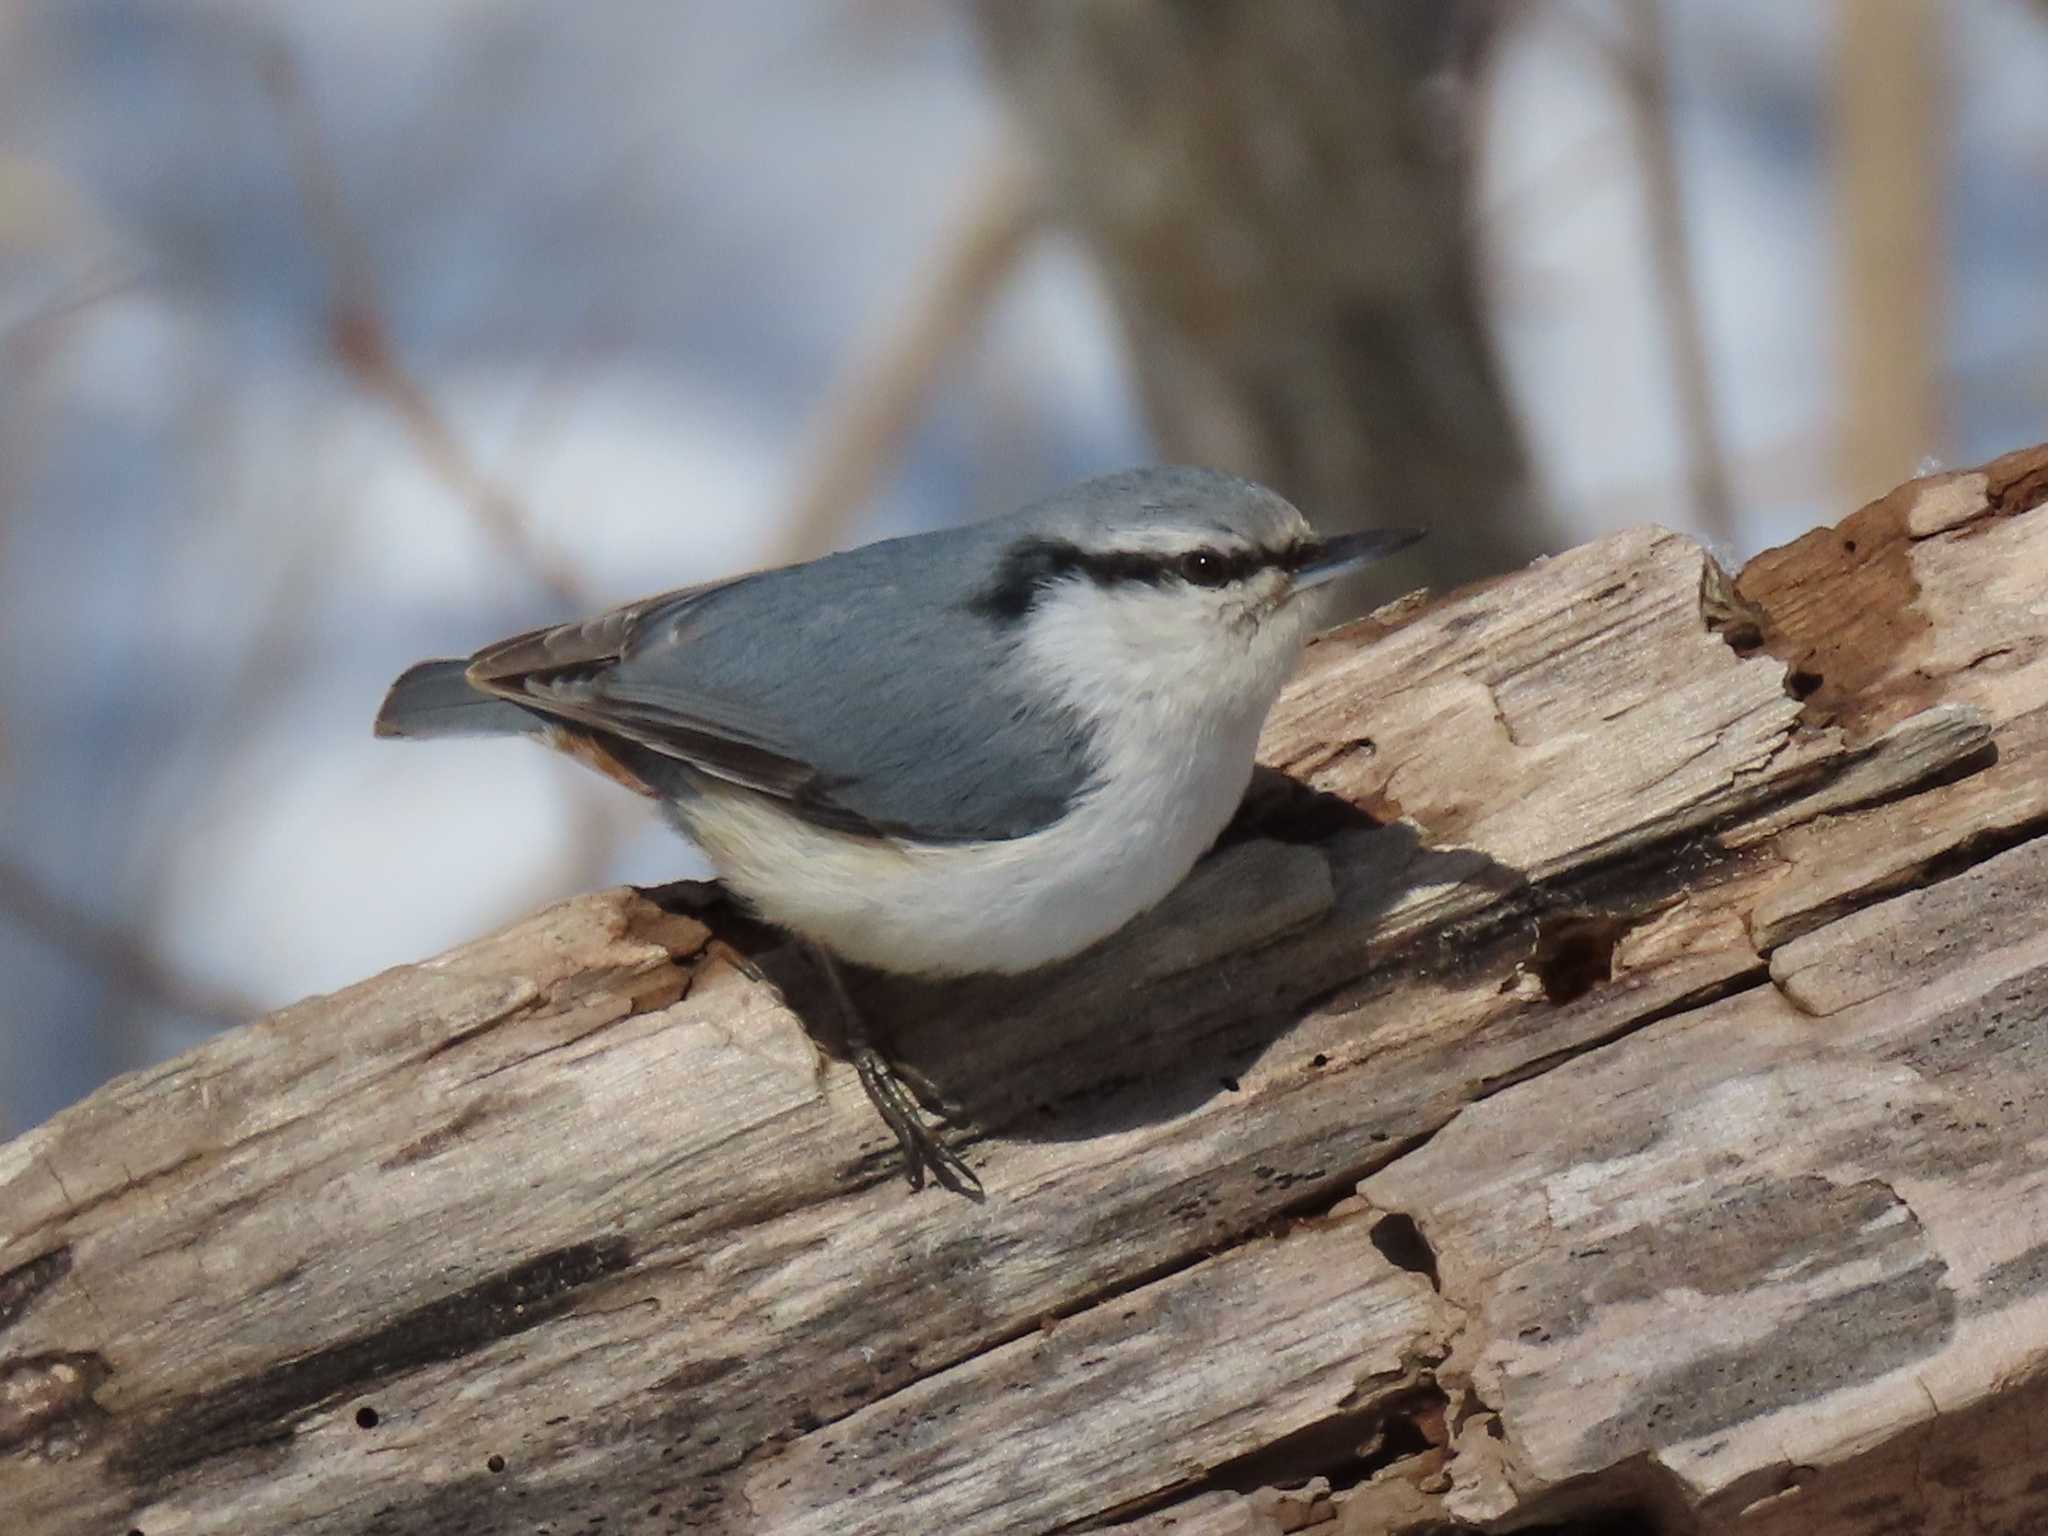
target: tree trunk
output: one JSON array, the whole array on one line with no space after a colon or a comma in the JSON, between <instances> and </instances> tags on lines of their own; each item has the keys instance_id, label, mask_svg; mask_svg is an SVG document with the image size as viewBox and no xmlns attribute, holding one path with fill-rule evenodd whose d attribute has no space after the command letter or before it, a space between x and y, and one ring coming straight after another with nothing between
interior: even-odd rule
<instances>
[{"instance_id":1,"label":"tree trunk","mask_svg":"<svg viewBox=\"0 0 2048 1536\"><path fill-rule=\"evenodd\" d=\"M1695 543L1655 529L1621 534L1496 583L1389 611L1321 640L1268 727L1263 756L1309 788L1269 781L1234 834L1165 905L1100 950L1025 982L863 988L910 1057L966 1106L986 1203L908 1192L851 1073L817 1055L791 1006L822 1003L794 954L700 887L594 893L442 957L285 1010L103 1091L0 1150L0 1507L19 1533L722 1532L1172 1532L1509 1530L1526 1526L1810 1536L2038 1529L2048 1518L2037 1422L2048 1400L2048 933L2048 446L1910 486L1725 578Z\"/></svg>"},{"instance_id":2,"label":"tree trunk","mask_svg":"<svg viewBox=\"0 0 2048 1536\"><path fill-rule=\"evenodd\" d=\"M1234 471L1274 486L1328 527L1421 523L1433 532L1403 568L1443 585L1518 566L1553 548L1486 334L1471 231L1469 99L1478 44L1494 7L1484 3L1176 3L1164 0L1039 5L985 0L976 8L988 56L1045 166L1055 204L1098 256L1131 341L1141 398L1165 456Z\"/></svg>"}]
</instances>

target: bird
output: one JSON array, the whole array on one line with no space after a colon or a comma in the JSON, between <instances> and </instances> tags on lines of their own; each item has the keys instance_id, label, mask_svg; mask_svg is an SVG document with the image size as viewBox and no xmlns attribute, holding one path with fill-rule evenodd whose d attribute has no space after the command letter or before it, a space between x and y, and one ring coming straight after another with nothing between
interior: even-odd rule
<instances>
[{"instance_id":1,"label":"bird","mask_svg":"<svg viewBox=\"0 0 2048 1536\"><path fill-rule=\"evenodd\" d=\"M654 801L755 915L795 935L825 975L844 1021L846 1057L901 1151L906 1178L980 1199L980 1180L918 1112L946 1115L931 1084L890 1060L849 995L840 963L922 978L1025 974L1078 954L1118 931L1177 887L1230 821L1249 784L1262 724L1319 623L1331 581L1414 542L1420 531L1380 528L1319 538L1304 515L1274 491L1231 474L1190 466L1150 466L1097 477L990 520L884 540L803 562L674 590L407 669L391 686L374 721L380 737L532 736Z\"/></svg>"}]
</instances>

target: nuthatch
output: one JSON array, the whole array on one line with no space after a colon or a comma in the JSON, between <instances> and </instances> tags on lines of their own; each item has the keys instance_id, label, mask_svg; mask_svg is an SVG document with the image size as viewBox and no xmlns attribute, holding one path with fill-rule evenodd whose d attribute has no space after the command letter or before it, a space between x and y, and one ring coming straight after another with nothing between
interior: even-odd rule
<instances>
[{"instance_id":1,"label":"nuthatch","mask_svg":"<svg viewBox=\"0 0 2048 1536\"><path fill-rule=\"evenodd\" d=\"M1388 529L1318 539L1297 509L1261 486L1202 469L1160 466L1094 479L1008 516L651 597L588 620L515 636L463 660L423 661L396 680L376 720L379 735L533 734L657 801L754 912L810 943L847 1014L847 1053L876 1109L900 1142L913 1188L928 1169L945 1188L971 1193L979 1182L925 1124L902 1078L870 1040L832 959L923 977L1026 972L1073 955L1115 932L1173 890L1230 820L1248 784L1261 725L1317 623L1317 589L1420 536Z\"/></svg>"}]
</instances>

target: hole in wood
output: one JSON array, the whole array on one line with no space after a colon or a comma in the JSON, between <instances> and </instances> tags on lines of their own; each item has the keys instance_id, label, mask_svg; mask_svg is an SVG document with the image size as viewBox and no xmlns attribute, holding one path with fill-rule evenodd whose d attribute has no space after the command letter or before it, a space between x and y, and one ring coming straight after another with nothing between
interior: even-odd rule
<instances>
[{"instance_id":1,"label":"hole in wood","mask_svg":"<svg viewBox=\"0 0 2048 1536\"><path fill-rule=\"evenodd\" d=\"M1372 1406L1339 1413L1216 1469L1209 1485L1246 1493L1261 1487L1296 1488L1319 1476L1328 1480L1333 1493L1358 1486L1395 1463L1440 1451L1447 1441L1447 1396L1432 1381L1397 1393Z\"/></svg>"},{"instance_id":2,"label":"hole in wood","mask_svg":"<svg viewBox=\"0 0 2048 1536\"><path fill-rule=\"evenodd\" d=\"M1412 1217L1404 1213L1391 1213L1376 1223L1369 1234L1374 1247L1392 1264L1406 1271L1424 1276L1435 1290L1441 1290L1437 1260L1433 1249Z\"/></svg>"},{"instance_id":3,"label":"hole in wood","mask_svg":"<svg viewBox=\"0 0 2048 1536\"><path fill-rule=\"evenodd\" d=\"M1740 594L1732 577L1711 559L1703 565L1700 599L1701 615L1708 632L1716 634L1739 656L1747 657L1762 647L1765 615L1760 607Z\"/></svg>"},{"instance_id":4,"label":"hole in wood","mask_svg":"<svg viewBox=\"0 0 2048 1536\"><path fill-rule=\"evenodd\" d=\"M1629 926L1627 919L1606 915L1582 914L1546 920L1539 925L1538 942L1528 968L1537 976L1550 1003L1560 1005L1575 1001L1597 986L1612 979L1614 955L1619 939Z\"/></svg>"},{"instance_id":5,"label":"hole in wood","mask_svg":"<svg viewBox=\"0 0 2048 1536\"><path fill-rule=\"evenodd\" d=\"M1823 686L1824 680L1821 674L1803 670L1793 670L1786 678L1785 685L1789 694L1794 698L1802 701L1810 697Z\"/></svg>"},{"instance_id":6,"label":"hole in wood","mask_svg":"<svg viewBox=\"0 0 2048 1536\"><path fill-rule=\"evenodd\" d=\"M1421 1417L1407 1414L1393 1414L1384 1421L1378 1441L1368 1458L1368 1477L1384 1467L1431 1450L1438 1444L1424 1427Z\"/></svg>"},{"instance_id":7,"label":"hole in wood","mask_svg":"<svg viewBox=\"0 0 2048 1536\"><path fill-rule=\"evenodd\" d=\"M373 1406L365 1405L358 1409L355 1415L355 1421L358 1427L365 1429L375 1428L379 1422L379 1415Z\"/></svg>"},{"instance_id":8,"label":"hole in wood","mask_svg":"<svg viewBox=\"0 0 2048 1536\"><path fill-rule=\"evenodd\" d=\"M488 1471L494 1474L501 1473L505 1470L506 1464L505 1459L502 1455L494 1453L487 1458L486 1466Z\"/></svg>"}]
</instances>

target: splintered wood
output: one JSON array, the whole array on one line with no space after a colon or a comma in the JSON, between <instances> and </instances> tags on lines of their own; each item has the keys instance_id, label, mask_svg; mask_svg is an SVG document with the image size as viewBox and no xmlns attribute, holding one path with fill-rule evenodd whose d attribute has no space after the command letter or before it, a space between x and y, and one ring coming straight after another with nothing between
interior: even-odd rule
<instances>
[{"instance_id":1,"label":"splintered wood","mask_svg":"<svg viewBox=\"0 0 2048 1536\"><path fill-rule=\"evenodd\" d=\"M703 888L592 894L454 953L288 1009L101 1093L0 1150L0 1509L21 1533L722 1532L1424 1532L1608 1519L1609 1528L1796 1536L2038 1529L2048 1513L2048 979L2048 447L1909 487L1726 578L1687 539L1639 530L1323 639L1270 725L1263 757L1300 784L1262 783L1239 828L1168 903L1102 949L1029 981L921 987L869 978L862 999L964 1112L987 1202L910 1194L851 1074L814 1048L799 1015L825 1016L802 962Z\"/></svg>"}]
</instances>

